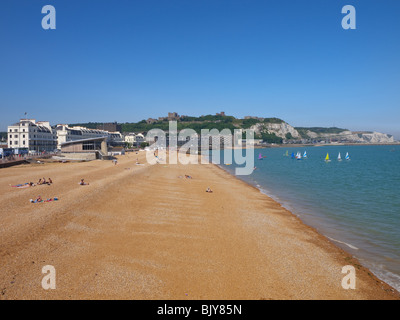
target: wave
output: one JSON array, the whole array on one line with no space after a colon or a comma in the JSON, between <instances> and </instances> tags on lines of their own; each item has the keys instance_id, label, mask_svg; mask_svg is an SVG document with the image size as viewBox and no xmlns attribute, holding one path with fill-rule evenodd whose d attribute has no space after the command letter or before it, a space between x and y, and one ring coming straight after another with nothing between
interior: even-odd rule
<instances>
[{"instance_id":1,"label":"wave","mask_svg":"<svg viewBox=\"0 0 400 320\"><path fill-rule=\"evenodd\" d=\"M327 235L326 237L331 240L339 243L344 244L352 249L357 250L358 250L360 249L352 245L345 242L340 241L329 237Z\"/></svg>"}]
</instances>

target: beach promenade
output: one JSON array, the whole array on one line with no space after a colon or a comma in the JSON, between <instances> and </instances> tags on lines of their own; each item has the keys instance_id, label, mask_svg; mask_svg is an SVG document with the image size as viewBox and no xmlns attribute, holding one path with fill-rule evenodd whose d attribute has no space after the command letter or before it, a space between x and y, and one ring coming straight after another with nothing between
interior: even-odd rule
<instances>
[{"instance_id":1,"label":"beach promenade","mask_svg":"<svg viewBox=\"0 0 400 320\"><path fill-rule=\"evenodd\" d=\"M375 277L347 253L337 247L267 196L213 165L147 165L144 153L119 156L117 166L110 161L97 161L77 163L58 163L30 164L0 169L0 299L270 299L399 299L398 293ZM344 276L341 272L344 265L354 265L356 270L356 289L344 290L341 284ZM44 290L41 284L43 277L42 268L47 265L55 266L56 274L56 290ZM19 189L10 186L30 182L35 182L44 177L53 179L53 184ZM43 203L29 203L40 195L43 199L57 197L58 201ZM83 186L78 184L82 177L89 185ZM137 156L143 165L135 165ZM214 193L204 192L209 186ZM184 178L189 174L193 179Z\"/></svg>"}]
</instances>

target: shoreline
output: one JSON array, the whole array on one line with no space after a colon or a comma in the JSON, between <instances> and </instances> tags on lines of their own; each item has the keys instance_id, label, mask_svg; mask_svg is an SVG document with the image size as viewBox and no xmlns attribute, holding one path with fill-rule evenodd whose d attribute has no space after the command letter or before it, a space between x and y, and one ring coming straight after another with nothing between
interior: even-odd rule
<instances>
[{"instance_id":1,"label":"shoreline","mask_svg":"<svg viewBox=\"0 0 400 320\"><path fill-rule=\"evenodd\" d=\"M302 224L306 227L311 229L325 240L331 243L340 250L341 250L347 255L352 256L352 262L353 266L360 266L368 273L372 273L377 280L383 282L388 286L394 290L400 297L400 292L395 288L377 275L370 268L363 265L359 262L358 258L354 257L354 255L350 253L345 249L338 245L337 243L341 243L346 246L355 249L352 245L347 243L340 240L335 239L331 238L324 234L315 227L311 225L302 219L301 215L298 215L293 212L282 203L274 196L265 191L265 192L259 187L256 186L247 181L243 180L227 170L226 170L219 165L213 164L216 168L227 173L239 181L243 183L249 187L253 188L270 199L275 202L284 209L286 210Z\"/></svg>"},{"instance_id":2,"label":"shoreline","mask_svg":"<svg viewBox=\"0 0 400 320\"><path fill-rule=\"evenodd\" d=\"M0 215L0 257L4 263L0 277L0 299L183 299L195 300L324 299L400 299L399 293L372 274L350 255L258 189L213 164L199 165L134 165L137 156L143 164L144 154L119 156L117 165L104 161L77 163L29 165L4 169L0 178L0 197L5 209ZM57 290L45 292L40 286L42 275L40 271L43 265L54 265L57 270ZM50 176L55 183L51 186L38 186L31 189L16 190L8 185L36 176ZM357 281L356 290L344 290L341 286L342 277L341 268L349 263L356 268ZM59 202L32 205L28 200L40 191L43 197L58 196ZM76 182L82 177L91 185L82 187ZM204 191L209 185L213 191L212 195ZM183 178L186 173L194 179Z\"/></svg>"}]
</instances>

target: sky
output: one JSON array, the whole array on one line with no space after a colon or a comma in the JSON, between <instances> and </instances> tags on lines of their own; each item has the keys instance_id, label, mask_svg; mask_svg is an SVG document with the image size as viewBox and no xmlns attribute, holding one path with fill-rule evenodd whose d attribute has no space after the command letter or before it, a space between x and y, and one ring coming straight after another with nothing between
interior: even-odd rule
<instances>
[{"instance_id":1,"label":"sky","mask_svg":"<svg viewBox=\"0 0 400 320\"><path fill-rule=\"evenodd\" d=\"M168 112L197 116L221 112L241 118L248 115L264 117L279 117L294 126L335 126L352 130L380 131L400 137L400 1L394 0L290 0L271 1L267 0L78 0L1 0L0 5L0 132L23 117L49 121L53 125L60 123L105 122L136 122L144 119L166 116ZM56 10L56 30L44 30L41 23L44 16L41 12L44 5L53 5ZM356 30L342 29L342 8L346 5L353 5L356 10Z\"/></svg>"}]
</instances>

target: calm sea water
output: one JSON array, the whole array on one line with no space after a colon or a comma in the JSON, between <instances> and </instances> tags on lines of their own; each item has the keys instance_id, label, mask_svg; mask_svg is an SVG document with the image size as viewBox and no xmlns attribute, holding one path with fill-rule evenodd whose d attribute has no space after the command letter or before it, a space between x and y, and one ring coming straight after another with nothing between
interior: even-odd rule
<instances>
[{"instance_id":1,"label":"calm sea water","mask_svg":"<svg viewBox=\"0 0 400 320\"><path fill-rule=\"evenodd\" d=\"M263 192L272 197L303 220L307 224L311 225L338 245L353 255L380 278L400 291L400 146L325 146L323 147L303 147L260 149L255 149L255 164L257 168L251 176L237 176L257 187ZM303 154L306 150L308 158L302 160L290 159L291 152ZM236 164L220 166L232 173ZM343 160L347 151L350 155L351 161ZM329 153L331 162L325 163L324 158ZM257 160L259 153L267 157L262 160ZM340 151L343 161L336 161ZM288 149L289 157L283 156Z\"/></svg>"}]
</instances>

